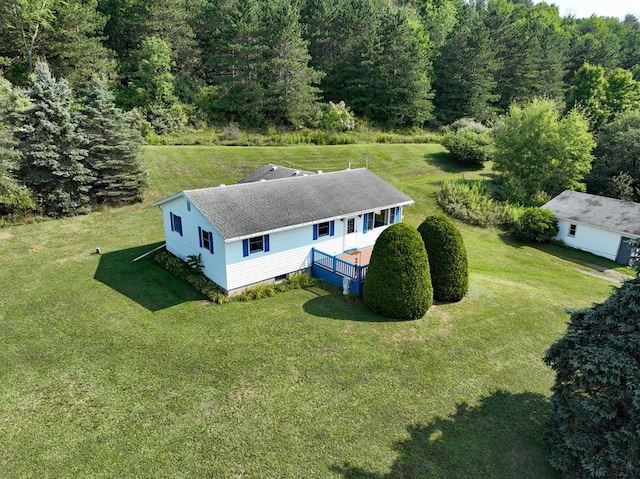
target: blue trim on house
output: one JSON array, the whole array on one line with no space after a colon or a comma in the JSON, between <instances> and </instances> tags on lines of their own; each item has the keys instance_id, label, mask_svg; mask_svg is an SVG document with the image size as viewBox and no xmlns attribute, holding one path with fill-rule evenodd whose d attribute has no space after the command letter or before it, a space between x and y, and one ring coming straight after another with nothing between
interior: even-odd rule
<instances>
[{"instance_id":1,"label":"blue trim on house","mask_svg":"<svg viewBox=\"0 0 640 479\"><path fill-rule=\"evenodd\" d=\"M198 227L198 231L199 245L201 249L203 247L202 236L202 229L199 225Z\"/></svg>"},{"instance_id":2,"label":"blue trim on house","mask_svg":"<svg viewBox=\"0 0 640 479\"><path fill-rule=\"evenodd\" d=\"M331 221L330 222L330 236L334 236L335 230L335 221L333 220Z\"/></svg>"},{"instance_id":3,"label":"blue trim on house","mask_svg":"<svg viewBox=\"0 0 640 479\"><path fill-rule=\"evenodd\" d=\"M244 239L243 242L243 257L245 257L249 256L249 241L248 239Z\"/></svg>"},{"instance_id":4,"label":"blue trim on house","mask_svg":"<svg viewBox=\"0 0 640 479\"><path fill-rule=\"evenodd\" d=\"M363 216L363 234L367 233L368 229L368 213L365 213Z\"/></svg>"},{"instance_id":5,"label":"blue trim on house","mask_svg":"<svg viewBox=\"0 0 640 479\"><path fill-rule=\"evenodd\" d=\"M211 254L214 254L214 248L213 235L211 231L208 232L209 240L209 250Z\"/></svg>"},{"instance_id":6,"label":"blue trim on house","mask_svg":"<svg viewBox=\"0 0 640 479\"><path fill-rule=\"evenodd\" d=\"M270 249L270 239L268 234L266 235L264 235L263 242L263 246L264 252L268 252Z\"/></svg>"},{"instance_id":7,"label":"blue trim on house","mask_svg":"<svg viewBox=\"0 0 640 479\"><path fill-rule=\"evenodd\" d=\"M318 239L318 233L319 227L318 229L318 224L313 224L313 239L314 241Z\"/></svg>"}]
</instances>

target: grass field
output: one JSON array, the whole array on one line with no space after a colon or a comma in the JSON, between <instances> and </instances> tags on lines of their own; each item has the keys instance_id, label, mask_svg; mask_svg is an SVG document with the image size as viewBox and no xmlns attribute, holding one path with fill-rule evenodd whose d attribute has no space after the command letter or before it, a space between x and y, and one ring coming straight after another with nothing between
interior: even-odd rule
<instances>
[{"instance_id":1,"label":"grass field","mask_svg":"<svg viewBox=\"0 0 640 479\"><path fill-rule=\"evenodd\" d=\"M326 171L365 165L416 200L405 219L416 226L437 208L433 199L438 183L446 178L489 178L491 171L466 172L448 164L439 145L360 145L356 146L264 148L202 147L146 147L152 182L144 204L100 211L76 218L4 227L0 235L0 478L44 477L241 478L555 478L545 461L543 443L544 425L549 413L548 395L554 377L540 360L548 346L564 332L568 308L586 307L609 296L612 283L580 272L571 251L550 247L539 249L517 244L498 231L460 225L471 261L470 295L458 304L436 304L421 321L386 323L359 304L348 305L337 290L318 286L252 302L214 306L146 259L133 264L130 260L163 242L160 213L150 203L179 190L234 182L268 162Z\"/></svg>"}]
</instances>

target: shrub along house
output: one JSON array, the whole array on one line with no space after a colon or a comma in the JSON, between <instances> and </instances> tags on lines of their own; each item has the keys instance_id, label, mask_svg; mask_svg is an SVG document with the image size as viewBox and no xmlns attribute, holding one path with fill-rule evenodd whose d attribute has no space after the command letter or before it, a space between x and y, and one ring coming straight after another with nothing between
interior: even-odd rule
<instances>
[{"instance_id":1,"label":"shrub along house","mask_svg":"<svg viewBox=\"0 0 640 479\"><path fill-rule=\"evenodd\" d=\"M314 174L269 165L239 184L194 190L185 190L154 203L162 211L167 250L183 260L192 255L201 255L204 274L230 295L257 283L285 279L291 274L311 269L315 248L329 255L338 255L344 252L373 245L381 232L389 225L401 221L403 207L413 204L413 200L368 170L360 169Z\"/></svg>"},{"instance_id":2,"label":"shrub along house","mask_svg":"<svg viewBox=\"0 0 640 479\"><path fill-rule=\"evenodd\" d=\"M640 237L640 203L621 200L589 194L566 190L542 206L552 211L558 220L559 232L555 238L562 241L569 246L595 254L615 261L621 264L629 264L631 253L631 247L627 240Z\"/></svg>"}]
</instances>

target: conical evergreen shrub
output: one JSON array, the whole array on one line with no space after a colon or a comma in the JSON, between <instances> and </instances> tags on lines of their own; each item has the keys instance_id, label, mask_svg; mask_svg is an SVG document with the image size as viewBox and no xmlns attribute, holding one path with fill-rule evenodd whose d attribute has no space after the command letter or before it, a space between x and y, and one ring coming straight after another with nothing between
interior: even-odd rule
<instances>
[{"instance_id":1,"label":"conical evergreen shrub","mask_svg":"<svg viewBox=\"0 0 640 479\"><path fill-rule=\"evenodd\" d=\"M424 243L429 259L430 271L434 298L439 301L460 301L468 291L469 282L468 263L466 250L462 236L455 224L444 214L436 214L425 219L418 229Z\"/></svg>"},{"instance_id":2,"label":"conical evergreen shrub","mask_svg":"<svg viewBox=\"0 0 640 479\"><path fill-rule=\"evenodd\" d=\"M363 296L364 303L369 309L386 317L405 320L422 318L432 304L433 295L429 270L429 262L422 239L416 229L404 223L399 223L390 226L381 233L374 246L364 285Z\"/></svg>"}]
</instances>

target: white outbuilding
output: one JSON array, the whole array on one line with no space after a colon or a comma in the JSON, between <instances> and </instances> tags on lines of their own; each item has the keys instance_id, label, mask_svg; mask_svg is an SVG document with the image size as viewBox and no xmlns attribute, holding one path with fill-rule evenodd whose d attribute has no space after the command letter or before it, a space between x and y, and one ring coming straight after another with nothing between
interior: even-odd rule
<instances>
[{"instance_id":1,"label":"white outbuilding","mask_svg":"<svg viewBox=\"0 0 640 479\"><path fill-rule=\"evenodd\" d=\"M604 257L622 264L629 264L631 253L630 239L640 237L640 203L626 201L590 194L566 190L542 206L552 211L558 220L559 232L555 239L560 240L569 246Z\"/></svg>"}]
</instances>

